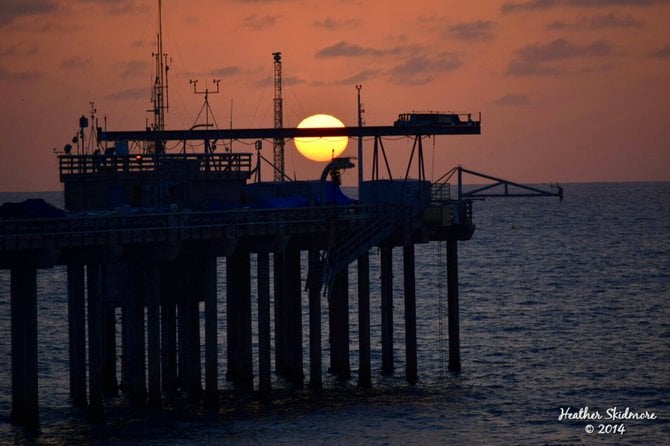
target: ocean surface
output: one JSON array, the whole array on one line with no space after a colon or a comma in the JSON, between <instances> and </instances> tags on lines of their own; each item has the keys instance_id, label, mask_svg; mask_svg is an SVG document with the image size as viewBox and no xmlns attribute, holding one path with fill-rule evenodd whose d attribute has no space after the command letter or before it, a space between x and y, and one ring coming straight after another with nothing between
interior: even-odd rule
<instances>
[{"instance_id":1,"label":"ocean surface","mask_svg":"<svg viewBox=\"0 0 670 446\"><path fill-rule=\"evenodd\" d=\"M225 381L225 300L223 272L219 284L220 364L221 408L213 413L180 403L169 403L161 412L127 408L123 395L107 402L107 423L90 427L80 410L72 408L68 400L66 280L62 266L38 272L40 431L32 434L10 424L11 396L9 272L0 270L0 357L5 358L0 365L0 444L136 444L140 445L263 444L420 444L670 444L670 183L565 184L565 200L543 198L521 199L491 199L474 203L475 235L471 241L459 243L461 374L452 376L446 369L446 279L440 280L446 246L436 243L416 246L417 316L419 383L413 387L404 382L404 337L402 289L402 250L394 250L395 352L396 374L381 378L379 256L377 250L371 252L373 390L356 388L357 346L356 270L350 267L352 380L343 383L325 375L325 389L319 394L307 390L290 391L275 377L275 399L270 402L228 390ZM304 374L309 377L308 330L304 329ZM20 200L38 194L0 194L0 202ZM328 332L323 333L324 374L328 366ZM63 202L59 193L40 194L58 206ZM303 295L304 323L307 328L307 295ZM646 413L648 419L629 419Z\"/></svg>"}]
</instances>

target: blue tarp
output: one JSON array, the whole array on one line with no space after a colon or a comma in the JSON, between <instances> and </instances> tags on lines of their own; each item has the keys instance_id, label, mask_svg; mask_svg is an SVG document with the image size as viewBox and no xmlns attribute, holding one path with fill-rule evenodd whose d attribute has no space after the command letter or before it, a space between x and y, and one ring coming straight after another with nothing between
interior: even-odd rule
<instances>
[{"instance_id":1,"label":"blue tarp","mask_svg":"<svg viewBox=\"0 0 670 446\"><path fill-rule=\"evenodd\" d=\"M336 185L331 182L325 182L326 190L326 203L321 203L325 205L332 204L334 200L336 205L345 205L352 204L353 200L345 195L342 191L340 187Z\"/></svg>"},{"instance_id":2,"label":"blue tarp","mask_svg":"<svg viewBox=\"0 0 670 446\"><path fill-rule=\"evenodd\" d=\"M306 197L300 196L288 196L290 197L268 198L262 198L256 201L255 207L260 209L265 208L286 208L305 207L309 205L309 201Z\"/></svg>"},{"instance_id":3,"label":"blue tarp","mask_svg":"<svg viewBox=\"0 0 670 446\"><path fill-rule=\"evenodd\" d=\"M301 191L303 194L298 193L291 195L279 197L263 197L257 198L254 207L259 209L264 208L287 208L304 207L312 205L345 205L352 204L354 201L343 193L339 186L335 185L331 182L325 182L325 194L321 194L319 185L316 182L316 187L307 188ZM325 196L325 202L321 202ZM307 193L310 195L303 195Z\"/></svg>"}]
</instances>

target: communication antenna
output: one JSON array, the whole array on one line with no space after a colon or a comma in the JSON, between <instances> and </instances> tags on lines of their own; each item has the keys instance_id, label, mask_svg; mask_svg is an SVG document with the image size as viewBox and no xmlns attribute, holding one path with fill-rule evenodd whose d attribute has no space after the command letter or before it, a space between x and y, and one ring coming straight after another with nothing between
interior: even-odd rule
<instances>
[{"instance_id":1,"label":"communication antenna","mask_svg":"<svg viewBox=\"0 0 670 446\"><path fill-rule=\"evenodd\" d=\"M282 87L281 60L281 52L273 52L274 64L274 129L283 128L283 110ZM284 162L284 138L274 138L274 181L283 181L285 175Z\"/></svg>"},{"instance_id":2,"label":"communication antenna","mask_svg":"<svg viewBox=\"0 0 670 446\"><path fill-rule=\"evenodd\" d=\"M158 23L157 46L157 52L151 54L155 59L155 78L152 93L151 101L153 105L153 109L147 111L153 112L154 120L152 130L157 131L161 131L165 130L165 115L169 108L168 83L168 76L169 66L167 60L167 55L163 50L162 21L162 1L158 0ZM157 154L164 153L164 149L162 141L157 140L155 150Z\"/></svg>"},{"instance_id":3,"label":"communication antenna","mask_svg":"<svg viewBox=\"0 0 670 446\"><path fill-rule=\"evenodd\" d=\"M97 126L97 120L96 116L97 110L95 107L95 102L91 101L89 102L90 108L90 126L91 130L88 136L88 142L85 149L85 153L94 153L94 147L94 146L98 146L98 149L95 149L99 151L99 145L97 139L97 135L95 129ZM82 136L83 139L83 133Z\"/></svg>"},{"instance_id":4,"label":"communication antenna","mask_svg":"<svg viewBox=\"0 0 670 446\"><path fill-rule=\"evenodd\" d=\"M364 179L363 176L363 139L361 135L358 138L358 183L359 197L361 192L362 183ZM362 85L356 85L357 95L358 127L362 127L364 123L363 116L364 110L363 105L361 102L361 93Z\"/></svg>"},{"instance_id":5,"label":"communication antenna","mask_svg":"<svg viewBox=\"0 0 670 446\"><path fill-rule=\"evenodd\" d=\"M189 82L193 87L194 94L199 94L204 95L204 102L202 107L196 118L195 123L192 128L201 127L210 128L213 124L209 123L210 113L215 123L214 115L208 100L209 94L218 94L220 91L220 79L216 79L212 81L216 87L216 91L210 91L207 86L204 90L198 90L197 86L198 80L190 80ZM216 147L214 143L210 144L209 139L205 139L205 153L210 153L214 151ZM198 124L198 121L204 110L205 114L205 124Z\"/></svg>"}]
</instances>

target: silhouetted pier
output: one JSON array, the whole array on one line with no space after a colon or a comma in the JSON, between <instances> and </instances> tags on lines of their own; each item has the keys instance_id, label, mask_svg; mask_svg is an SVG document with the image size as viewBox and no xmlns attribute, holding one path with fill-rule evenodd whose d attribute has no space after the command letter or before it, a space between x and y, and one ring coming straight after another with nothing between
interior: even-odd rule
<instances>
[{"instance_id":1,"label":"silhouetted pier","mask_svg":"<svg viewBox=\"0 0 670 446\"><path fill-rule=\"evenodd\" d=\"M227 370L226 379L245 389L253 389L254 375L258 376L259 390L268 391L271 386L271 288L274 293L274 370L292 384L303 385L302 336L310 335L310 387L321 387L321 305L325 304L323 285L330 292L330 371L343 379L350 378L347 267L353 255L357 261L360 338L359 385L370 385L369 292L369 250L378 246L382 253L382 373L393 373L393 306L391 266L393 247L403 248L407 381L417 380L415 302L414 243L448 239L451 252L459 239L467 239L472 231L468 202L453 202L434 207L460 221L429 222L412 206L368 205L328 206L287 209L242 210L218 212L180 212L133 215L73 216L51 219L0 221L0 266L11 269L13 420L18 423L37 422L37 349L36 278L39 269L67 264L71 392L73 404L86 405L92 418L102 418L104 397L117 392L116 342L121 342L124 354L120 366L124 389L136 403L160 403L162 393L175 391L180 384L196 399L204 392L206 402L218 400L220 347L217 342L217 302L225 296L217 296L217 257L226 257ZM259 370L253 371L251 299L258 299ZM306 282L309 290L309 334L302 333L301 291ZM204 374L200 367L200 302L204 302L205 361ZM343 259L338 249L355 237L358 251ZM257 270L257 296L251 296L251 256L255 256ZM300 252L308 252L309 274L300 276ZM450 367L459 368L458 345L453 343ZM117 323L122 323L122 339L115 339ZM117 322L114 309L121 307L123 317ZM455 263L448 270L457 284ZM274 268L274 287L270 288L270 268ZM458 329L455 318L450 325L455 334Z\"/></svg>"},{"instance_id":2,"label":"silhouetted pier","mask_svg":"<svg viewBox=\"0 0 670 446\"><path fill-rule=\"evenodd\" d=\"M140 132L99 135L117 142L116 153L61 155L59 161L67 213L60 217L0 219L0 267L11 270L12 422L31 426L38 423L37 348L37 273L42 269L65 264L67 271L70 395L74 405L86 407L91 421L103 420L105 399L123 390L133 404L159 406L164 396L181 388L194 400L217 405L225 354L225 379L241 389L270 392L273 371L295 387L305 385L303 336L309 336L309 387L321 388L323 379L321 311L328 304L329 372L343 380L350 379L349 266L356 264L359 354L358 385L372 385L370 322L370 277L380 277L381 364L374 366L384 374L394 374L394 333L398 330L393 311L393 255L402 249L406 381L414 384L420 375L417 362L415 244L446 240L448 311L449 370L460 371L458 311L458 242L470 239L474 231L471 200L460 191L452 198L446 183L432 184L424 178L421 136L433 134L479 134L479 122L468 120L456 126L323 129L276 129L283 137L338 133L360 136L369 131L375 137L371 181L359 181L360 201L337 202L338 169L354 167L347 159L336 159L327 166L320 181L246 184L256 169L260 169L260 153L254 170L251 154L228 153L127 155L119 152L130 138L159 146L169 139L206 138L231 138L227 132ZM390 134L415 136L404 179L380 179L382 160L388 168L381 136ZM225 299L226 346L218 345L218 304ZM225 294L218 294L218 258L225 258ZM382 258L378 270L371 276L369 251L377 247ZM215 199L224 209L195 210L191 204ZM308 331L303 333L302 291L308 290ZM254 369L252 338L258 337L258 369ZM271 131L262 129L233 136L253 138ZM201 316L204 311L204 362L201 357ZM257 324L252 322L252 298L257 301ZM286 205L297 196L305 198L299 206ZM418 179L408 178L415 159ZM302 257L307 257L307 273L300 273ZM324 181L330 173L333 183ZM117 345L123 354L117 359Z\"/></svg>"}]
</instances>

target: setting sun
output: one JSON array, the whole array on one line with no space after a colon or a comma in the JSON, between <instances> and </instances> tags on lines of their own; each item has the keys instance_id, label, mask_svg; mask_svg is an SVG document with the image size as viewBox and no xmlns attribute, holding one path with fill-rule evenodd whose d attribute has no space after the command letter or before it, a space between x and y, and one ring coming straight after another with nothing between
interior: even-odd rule
<instances>
[{"instance_id":1,"label":"setting sun","mask_svg":"<svg viewBox=\"0 0 670 446\"><path fill-rule=\"evenodd\" d=\"M314 161L329 161L334 158L339 156L346 149L348 142L348 137L344 136L336 137L303 137L294 139L296 147L303 156ZM298 124L297 128L321 128L344 127L344 125L339 119L327 114L318 114L307 117Z\"/></svg>"}]
</instances>

